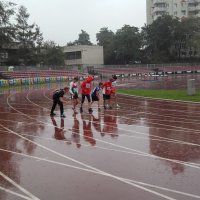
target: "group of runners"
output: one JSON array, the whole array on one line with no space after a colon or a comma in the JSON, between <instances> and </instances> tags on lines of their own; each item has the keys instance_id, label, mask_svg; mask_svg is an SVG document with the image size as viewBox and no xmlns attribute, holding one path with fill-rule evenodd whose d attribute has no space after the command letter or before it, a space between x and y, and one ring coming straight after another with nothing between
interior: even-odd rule
<instances>
[{"instance_id":1,"label":"group of runners","mask_svg":"<svg viewBox=\"0 0 200 200\"><path fill-rule=\"evenodd\" d=\"M101 91L102 89L103 99L103 106L105 110L108 109L112 109L111 102L111 98L115 99L115 104L118 108L119 107L117 103L116 96L116 84L117 76L113 75L108 81L104 82L99 82L97 86L92 89L92 83L94 80L94 76L89 76L84 80L80 86L81 90L81 99L79 99L79 79L78 77L74 77L73 81L71 81L69 87L65 87L64 89L57 90L53 92L53 104L51 109L50 116L53 117L57 114L54 113L57 103L60 107L60 116L61 118L65 118L64 112L64 108L63 104L67 102L66 99L66 95L69 94L73 102L73 106L72 108L77 114L76 108L79 103L80 105L80 113L83 113L83 105L85 101L85 98L87 98L88 104L88 109L89 113L93 113L92 106L93 102L98 102L98 108L99 112L101 110L100 106L100 102L101 96L100 98Z\"/></svg>"}]
</instances>

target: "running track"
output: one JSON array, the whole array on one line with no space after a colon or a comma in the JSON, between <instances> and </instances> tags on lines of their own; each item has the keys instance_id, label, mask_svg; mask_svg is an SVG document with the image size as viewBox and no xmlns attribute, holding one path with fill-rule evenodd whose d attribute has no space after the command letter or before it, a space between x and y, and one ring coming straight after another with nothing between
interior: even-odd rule
<instances>
[{"instance_id":1,"label":"running track","mask_svg":"<svg viewBox=\"0 0 200 200\"><path fill-rule=\"evenodd\" d=\"M33 200L103 200L158 200L162 199L175 200L187 200L200 199L200 105L191 103L162 101L126 96L118 96L118 101L120 108L107 111L98 112L95 104L93 114L89 115L85 106L83 115L73 113L70 103L64 107L67 118L61 120L58 116L53 119L49 118L49 111L52 103L50 94L55 86L32 89L31 88L25 92L21 91L0 95L0 200L20 200L24 199Z\"/></svg>"}]
</instances>

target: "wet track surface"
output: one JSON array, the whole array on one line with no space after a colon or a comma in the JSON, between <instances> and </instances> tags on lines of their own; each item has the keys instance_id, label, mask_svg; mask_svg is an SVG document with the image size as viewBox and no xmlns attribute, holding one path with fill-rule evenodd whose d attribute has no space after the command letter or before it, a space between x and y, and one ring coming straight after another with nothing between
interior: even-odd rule
<instances>
[{"instance_id":1,"label":"wet track surface","mask_svg":"<svg viewBox=\"0 0 200 200\"><path fill-rule=\"evenodd\" d=\"M93 104L94 114L88 114L86 104L82 115L73 113L70 102L65 107L66 119L60 119L58 110L55 112L59 115L52 119L48 115L52 104L51 94L56 86L35 86L23 88L16 91L12 90L0 95L0 200L38 199L45 200L103 200L149 200L172 199L187 200L200 199L200 104L178 102L162 101L118 95L119 109L97 111L97 105Z\"/></svg>"}]
</instances>

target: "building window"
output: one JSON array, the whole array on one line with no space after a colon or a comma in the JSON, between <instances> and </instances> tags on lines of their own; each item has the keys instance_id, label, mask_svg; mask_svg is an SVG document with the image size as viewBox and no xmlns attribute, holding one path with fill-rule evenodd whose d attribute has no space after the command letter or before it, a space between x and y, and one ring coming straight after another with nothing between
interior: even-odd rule
<instances>
[{"instance_id":1,"label":"building window","mask_svg":"<svg viewBox=\"0 0 200 200\"><path fill-rule=\"evenodd\" d=\"M186 10L183 10L181 11L182 15L186 15Z\"/></svg>"},{"instance_id":2,"label":"building window","mask_svg":"<svg viewBox=\"0 0 200 200\"><path fill-rule=\"evenodd\" d=\"M66 60L70 60L81 59L81 51L77 51L73 52L66 52L65 54L65 58Z\"/></svg>"},{"instance_id":3,"label":"building window","mask_svg":"<svg viewBox=\"0 0 200 200\"><path fill-rule=\"evenodd\" d=\"M0 58L3 59L8 59L8 53L7 52L3 52L1 53L0 54Z\"/></svg>"}]
</instances>

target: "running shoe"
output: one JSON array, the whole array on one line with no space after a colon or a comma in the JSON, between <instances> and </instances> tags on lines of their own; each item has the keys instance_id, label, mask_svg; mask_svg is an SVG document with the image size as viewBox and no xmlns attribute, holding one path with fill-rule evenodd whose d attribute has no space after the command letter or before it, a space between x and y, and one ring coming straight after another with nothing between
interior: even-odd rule
<instances>
[{"instance_id":1,"label":"running shoe","mask_svg":"<svg viewBox=\"0 0 200 200\"><path fill-rule=\"evenodd\" d=\"M80 107L80 113L83 113L83 109L84 108Z\"/></svg>"},{"instance_id":2,"label":"running shoe","mask_svg":"<svg viewBox=\"0 0 200 200\"><path fill-rule=\"evenodd\" d=\"M59 117L63 118L67 117L63 114Z\"/></svg>"},{"instance_id":3,"label":"running shoe","mask_svg":"<svg viewBox=\"0 0 200 200\"><path fill-rule=\"evenodd\" d=\"M56 114L54 113L50 113L51 118L52 117L56 116Z\"/></svg>"},{"instance_id":4,"label":"running shoe","mask_svg":"<svg viewBox=\"0 0 200 200\"><path fill-rule=\"evenodd\" d=\"M92 113L93 112L92 108L90 108L88 109L89 113Z\"/></svg>"}]
</instances>

